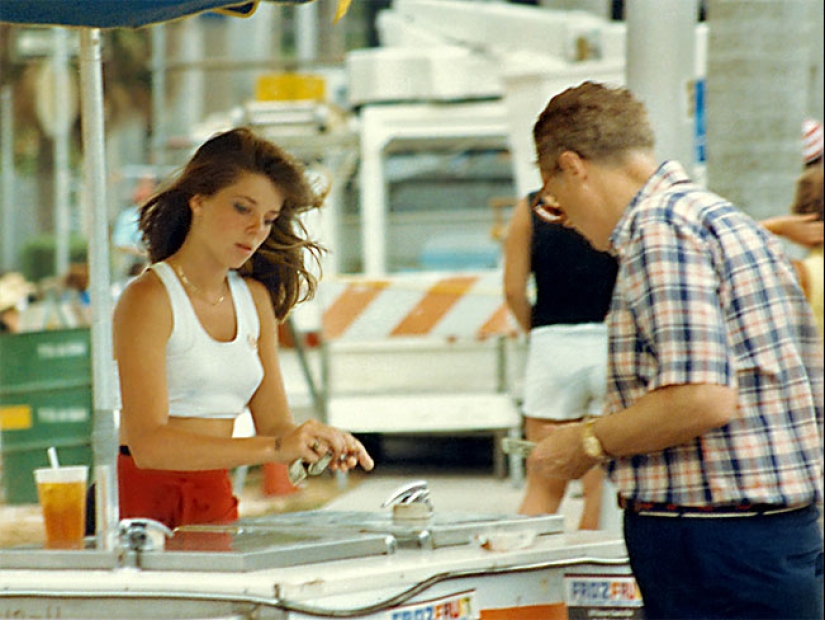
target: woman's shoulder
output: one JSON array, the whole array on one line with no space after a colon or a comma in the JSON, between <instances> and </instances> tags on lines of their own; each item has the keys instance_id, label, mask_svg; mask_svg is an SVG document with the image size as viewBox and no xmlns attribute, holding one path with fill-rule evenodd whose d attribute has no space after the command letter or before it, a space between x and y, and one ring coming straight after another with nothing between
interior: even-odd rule
<instances>
[{"instance_id":1,"label":"woman's shoulder","mask_svg":"<svg viewBox=\"0 0 825 620\"><path fill-rule=\"evenodd\" d=\"M133 296L137 298L147 297L151 300L156 298L161 295L165 295L165 287L160 278L153 269L147 268L138 276L132 279L124 289L123 296Z\"/></svg>"},{"instance_id":2,"label":"woman's shoulder","mask_svg":"<svg viewBox=\"0 0 825 620\"><path fill-rule=\"evenodd\" d=\"M265 285L256 279L250 276L242 276L243 280L246 284L260 317L266 317L270 315L274 315L272 300L268 290Z\"/></svg>"},{"instance_id":3,"label":"woman's shoulder","mask_svg":"<svg viewBox=\"0 0 825 620\"><path fill-rule=\"evenodd\" d=\"M167 315L171 317L171 307L166 289L159 277L152 269L147 269L142 274L131 280L121 293L115 310L116 314L125 314L131 316L140 316L147 318Z\"/></svg>"},{"instance_id":4,"label":"woman's shoulder","mask_svg":"<svg viewBox=\"0 0 825 620\"><path fill-rule=\"evenodd\" d=\"M127 285L119 297L113 316L113 331L115 355L119 360L145 355L147 351L160 350L165 347L173 331L174 321L172 307L164 286L157 275L151 270L146 270Z\"/></svg>"}]
</instances>

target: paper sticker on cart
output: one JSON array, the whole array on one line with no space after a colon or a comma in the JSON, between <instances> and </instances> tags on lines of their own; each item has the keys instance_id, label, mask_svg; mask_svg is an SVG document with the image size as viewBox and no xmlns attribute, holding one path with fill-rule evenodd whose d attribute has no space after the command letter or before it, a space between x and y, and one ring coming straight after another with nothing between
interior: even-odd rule
<instances>
[{"instance_id":1,"label":"paper sticker on cart","mask_svg":"<svg viewBox=\"0 0 825 620\"><path fill-rule=\"evenodd\" d=\"M475 591L467 591L432 600L396 608L378 617L382 620L479 620L475 597Z\"/></svg>"},{"instance_id":2,"label":"paper sticker on cart","mask_svg":"<svg viewBox=\"0 0 825 620\"><path fill-rule=\"evenodd\" d=\"M633 576L617 575L566 575L564 580L565 586L565 601L568 608L568 616L569 620L612 618L633 619L642 617L643 602L640 591Z\"/></svg>"}]
</instances>

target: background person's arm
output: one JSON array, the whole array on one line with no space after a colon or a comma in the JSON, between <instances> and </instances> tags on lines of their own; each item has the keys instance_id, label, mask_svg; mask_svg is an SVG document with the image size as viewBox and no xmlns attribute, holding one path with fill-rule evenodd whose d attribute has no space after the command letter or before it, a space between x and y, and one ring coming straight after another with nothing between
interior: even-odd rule
<instances>
[{"instance_id":1,"label":"background person's arm","mask_svg":"<svg viewBox=\"0 0 825 620\"><path fill-rule=\"evenodd\" d=\"M760 221L760 225L775 235L780 236L794 243L807 247L815 246L822 243L825 238L825 222L819 220L817 214L789 214L770 217Z\"/></svg>"},{"instance_id":2,"label":"background person's arm","mask_svg":"<svg viewBox=\"0 0 825 620\"><path fill-rule=\"evenodd\" d=\"M504 244L504 273L503 280L505 297L510 310L524 332L529 332L531 325L531 304L528 298L527 290L531 267L532 221L529 205L526 198L522 198L516 205L510 220Z\"/></svg>"}]
</instances>

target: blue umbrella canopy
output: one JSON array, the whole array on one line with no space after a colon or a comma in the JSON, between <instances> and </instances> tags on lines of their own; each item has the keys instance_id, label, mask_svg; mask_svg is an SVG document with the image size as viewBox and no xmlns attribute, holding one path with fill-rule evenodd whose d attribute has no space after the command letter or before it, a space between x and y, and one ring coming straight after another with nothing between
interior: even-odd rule
<instances>
[{"instance_id":1,"label":"blue umbrella canopy","mask_svg":"<svg viewBox=\"0 0 825 620\"><path fill-rule=\"evenodd\" d=\"M4 0L0 3L0 22L25 25L62 26L102 28L129 27L139 27L172 20L208 11L218 11L240 16L251 15L261 0L243 2L226 0ZM298 4L307 3L313 0L265 0L270 2Z\"/></svg>"}]
</instances>

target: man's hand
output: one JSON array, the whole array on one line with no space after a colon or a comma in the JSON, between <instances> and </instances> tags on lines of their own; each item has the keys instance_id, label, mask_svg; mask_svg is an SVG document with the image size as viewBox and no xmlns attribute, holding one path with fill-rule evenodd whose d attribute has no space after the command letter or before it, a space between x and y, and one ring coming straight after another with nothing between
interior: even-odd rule
<instances>
[{"instance_id":1,"label":"man's hand","mask_svg":"<svg viewBox=\"0 0 825 620\"><path fill-rule=\"evenodd\" d=\"M585 454L582 440L583 424L579 423L561 425L556 428L543 440L537 444L527 461L527 465L530 470L541 476L548 478L559 478L567 480L578 479L599 462Z\"/></svg>"}]
</instances>

